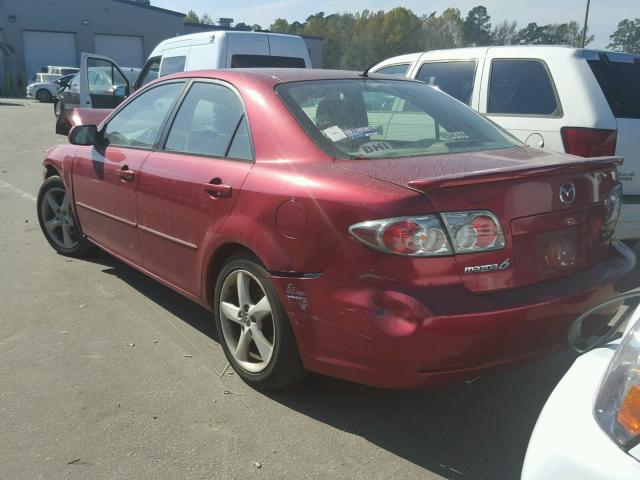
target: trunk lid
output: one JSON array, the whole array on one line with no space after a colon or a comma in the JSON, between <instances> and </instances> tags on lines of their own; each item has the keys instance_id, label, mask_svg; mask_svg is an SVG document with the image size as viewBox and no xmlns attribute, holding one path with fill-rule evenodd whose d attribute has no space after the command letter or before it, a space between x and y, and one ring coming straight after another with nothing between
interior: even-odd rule
<instances>
[{"instance_id":1,"label":"trunk lid","mask_svg":"<svg viewBox=\"0 0 640 480\"><path fill-rule=\"evenodd\" d=\"M475 253L457 254L456 260L462 281L470 291L484 292L518 287L577 272L599 262L608 255L613 231L604 227L606 214L604 199L618 182L615 169L623 161L615 156L587 159L556 154L528 148L513 148L494 151L406 158L345 161L346 167L375 178L417 190L424 194L437 212L487 210L493 213L500 223L506 242L505 249ZM575 185L575 199L565 204L560 199L560 188L567 184ZM498 267L488 271L474 267L494 266Z\"/></svg>"}]
</instances>

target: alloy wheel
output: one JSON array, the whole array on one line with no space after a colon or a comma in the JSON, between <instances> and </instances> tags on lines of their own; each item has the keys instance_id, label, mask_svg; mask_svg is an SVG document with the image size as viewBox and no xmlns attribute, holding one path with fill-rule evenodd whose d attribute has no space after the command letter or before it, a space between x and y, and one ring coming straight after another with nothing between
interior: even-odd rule
<instances>
[{"instance_id":1,"label":"alloy wheel","mask_svg":"<svg viewBox=\"0 0 640 480\"><path fill-rule=\"evenodd\" d=\"M224 340L235 361L246 371L252 373L261 373L268 365L274 352L275 330L274 319L271 306L264 288L256 277L246 270L238 269L229 273L223 283L220 296L219 312Z\"/></svg>"},{"instance_id":2,"label":"alloy wheel","mask_svg":"<svg viewBox=\"0 0 640 480\"><path fill-rule=\"evenodd\" d=\"M59 247L67 250L75 248L79 242L77 231L73 214L70 209L69 200L65 190L61 188L51 188L44 195L40 208L45 230L50 239Z\"/></svg>"}]
</instances>

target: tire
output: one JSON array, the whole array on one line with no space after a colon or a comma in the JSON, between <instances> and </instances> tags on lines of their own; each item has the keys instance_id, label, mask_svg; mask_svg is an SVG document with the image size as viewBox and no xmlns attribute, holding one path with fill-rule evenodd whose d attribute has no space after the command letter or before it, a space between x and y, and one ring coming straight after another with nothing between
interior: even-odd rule
<instances>
[{"instance_id":1,"label":"tire","mask_svg":"<svg viewBox=\"0 0 640 480\"><path fill-rule=\"evenodd\" d=\"M261 390L275 389L295 382L305 374L295 338L289 321L276 292L269 279L269 274L254 256L246 255L238 255L230 258L218 276L214 293L214 319L220 343L229 362L238 375L251 387ZM239 294L239 285L245 285L244 294Z\"/></svg>"},{"instance_id":2,"label":"tire","mask_svg":"<svg viewBox=\"0 0 640 480\"><path fill-rule=\"evenodd\" d=\"M54 250L60 254L67 256L79 258L87 256L94 250L93 246L82 234L79 228L76 216L69 204L65 186L63 180L58 176L52 176L43 183L38 193L37 202L37 210L39 223L45 237Z\"/></svg>"},{"instance_id":3,"label":"tire","mask_svg":"<svg viewBox=\"0 0 640 480\"><path fill-rule=\"evenodd\" d=\"M52 98L51 94L48 90L44 89L40 89L42 90L38 90L35 97L39 102L43 103L47 103L51 102Z\"/></svg>"}]
</instances>

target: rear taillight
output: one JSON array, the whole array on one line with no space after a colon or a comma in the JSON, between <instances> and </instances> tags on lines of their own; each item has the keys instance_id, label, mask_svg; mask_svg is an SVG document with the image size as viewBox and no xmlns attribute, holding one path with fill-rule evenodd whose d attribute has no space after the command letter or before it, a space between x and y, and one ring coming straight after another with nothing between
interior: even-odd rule
<instances>
[{"instance_id":1,"label":"rear taillight","mask_svg":"<svg viewBox=\"0 0 640 480\"><path fill-rule=\"evenodd\" d=\"M495 216L488 211L473 211L469 212L455 212L442 214L448 236L445 232L445 228L436 214L417 217L400 217L363 222L350 226L349 231L352 236L362 243L374 249L387 253L409 256L424 257L450 255L454 253L462 253L477 252L500 249L505 246L503 233Z\"/></svg>"},{"instance_id":2,"label":"rear taillight","mask_svg":"<svg viewBox=\"0 0 640 480\"><path fill-rule=\"evenodd\" d=\"M374 249L387 253L402 255L423 257L448 255L452 253L441 223L437 217L432 215L417 217L401 217L370 221L354 224L348 229L352 236L362 243Z\"/></svg>"},{"instance_id":3,"label":"rear taillight","mask_svg":"<svg viewBox=\"0 0 640 480\"><path fill-rule=\"evenodd\" d=\"M454 249L456 253L468 253L502 249L505 245L504 236L498 221L492 213L487 211L470 211L466 212L453 212L441 214L452 241Z\"/></svg>"},{"instance_id":4,"label":"rear taillight","mask_svg":"<svg viewBox=\"0 0 640 480\"><path fill-rule=\"evenodd\" d=\"M567 153L583 157L611 156L615 154L617 135L617 131L615 130L572 127L562 127L561 134L566 154Z\"/></svg>"}]
</instances>

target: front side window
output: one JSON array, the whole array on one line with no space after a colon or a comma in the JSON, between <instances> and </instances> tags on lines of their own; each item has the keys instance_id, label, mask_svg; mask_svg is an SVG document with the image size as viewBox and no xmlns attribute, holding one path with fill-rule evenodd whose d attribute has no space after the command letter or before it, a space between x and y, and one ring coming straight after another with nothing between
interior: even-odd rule
<instances>
[{"instance_id":1,"label":"front side window","mask_svg":"<svg viewBox=\"0 0 640 480\"><path fill-rule=\"evenodd\" d=\"M152 148L162 125L170 109L184 86L184 82L175 82L154 87L134 98L119 111L115 115L106 126L103 135L108 144L114 146L141 148Z\"/></svg>"},{"instance_id":2,"label":"front side window","mask_svg":"<svg viewBox=\"0 0 640 480\"><path fill-rule=\"evenodd\" d=\"M112 62L106 60L95 58L89 58L87 61L87 76L89 93L92 95L114 95L115 90L119 87L128 87L128 82L119 70L115 66Z\"/></svg>"},{"instance_id":3,"label":"front side window","mask_svg":"<svg viewBox=\"0 0 640 480\"><path fill-rule=\"evenodd\" d=\"M290 111L313 140L328 153L338 158L394 158L408 156L420 156L505 148L520 146L519 142L472 110L438 91L417 82L369 79L329 80L294 82L278 85L276 90Z\"/></svg>"},{"instance_id":4,"label":"front side window","mask_svg":"<svg viewBox=\"0 0 640 480\"><path fill-rule=\"evenodd\" d=\"M487 112L491 114L532 115L561 116L562 113L549 72L542 61L537 60L499 59L492 62L490 78L489 93Z\"/></svg>"},{"instance_id":5,"label":"front side window","mask_svg":"<svg viewBox=\"0 0 640 480\"><path fill-rule=\"evenodd\" d=\"M193 84L181 105L169 132L165 146L166 150L192 154L220 157L227 157L248 160L252 160L251 145L243 107L238 97L231 89L218 84L197 82Z\"/></svg>"},{"instance_id":6,"label":"front side window","mask_svg":"<svg viewBox=\"0 0 640 480\"><path fill-rule=\"evenodd\" d=\"M476 61L454 61L450 62L440 62L424 63L421 67L416 78L421 81L438 88L448 94L460 101L468 105L470 102L473 91L476 67Z\"/></svg>"},{"instance_id":7,"label":"front side window","mask_svg":"<svg viewBox=\"0 0 640 480\"><path fill-rule=\"evenodd\" d=\"M162 62L159 75L161 77L171 74L175 73L184 72L185 68L186 60L186 56L182 55L184 56L165 57Z\"/></svg>"},{"instance_id":8,"label":"front side window","mask_svg":"<svg viewBox=\"0 0 640 480\"><path fill-rule=\"evenodd\" d=\"M373 73L380 74L393 75L403 77L405 76L410 64L396 64L398 65L393 65L381 68Z\"/></svg>"}]
</instances>

